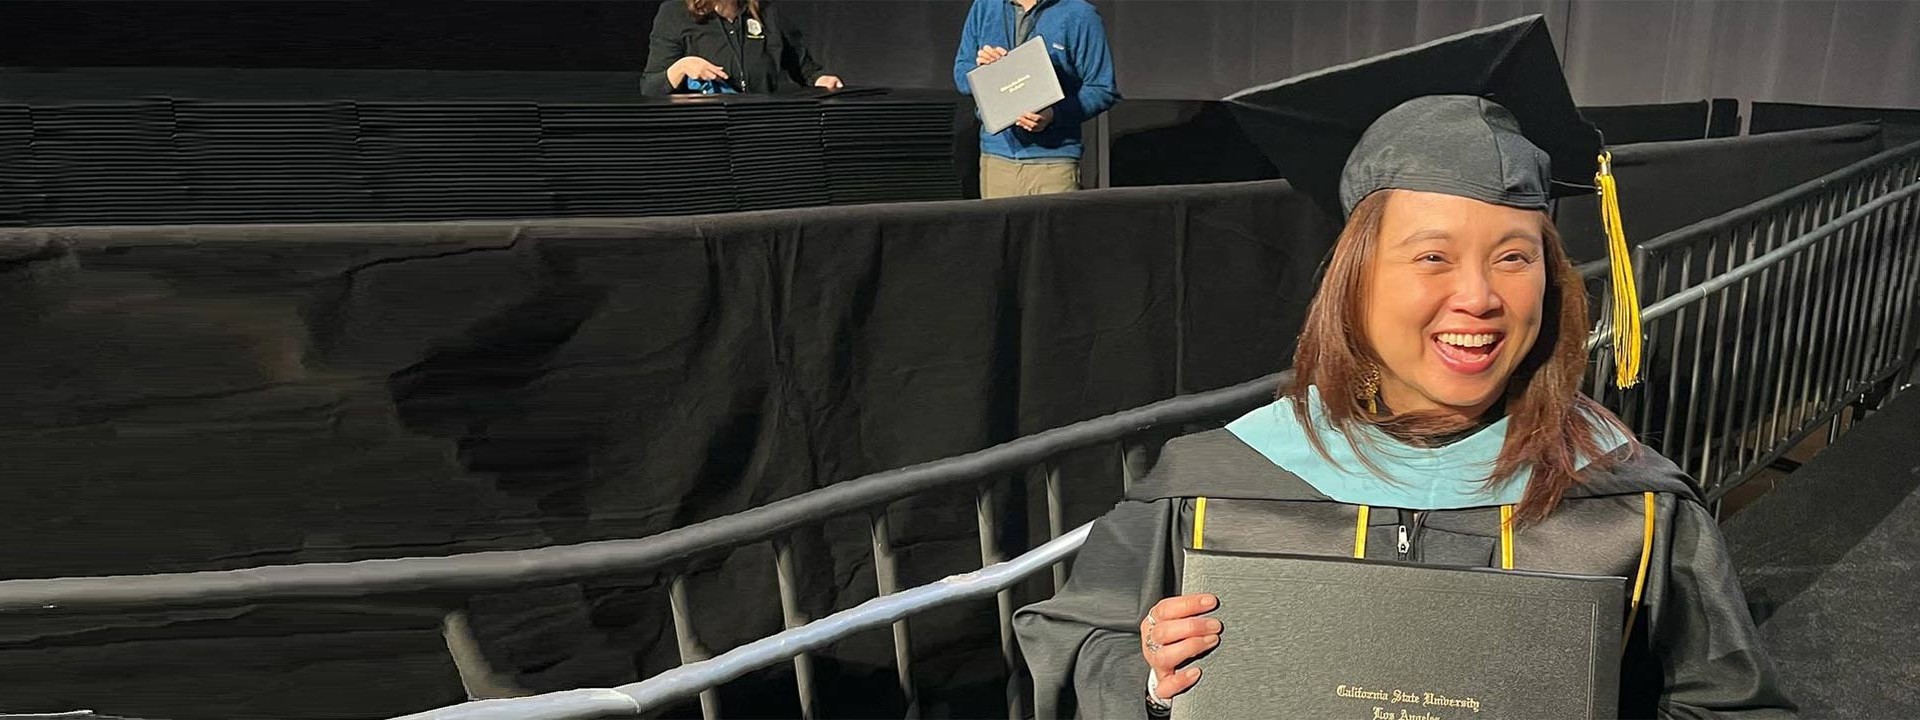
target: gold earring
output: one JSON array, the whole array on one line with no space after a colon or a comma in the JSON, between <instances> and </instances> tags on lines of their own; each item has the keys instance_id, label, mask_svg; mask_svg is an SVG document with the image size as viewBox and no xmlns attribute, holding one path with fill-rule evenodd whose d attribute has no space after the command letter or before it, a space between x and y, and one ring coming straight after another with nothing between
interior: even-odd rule
<instances>
[{"instance_id":1,"label":"gold earring","mask_svg":"<svg viewBox=\"0 0 1920 720\"><path fill-rule=\"evenodd\" d=\"M1359 396L1370 414L1379 414L1377 399L1380 381L1380 372L1377 366L1369 362L1362 376Z\"/></svg>"}]
</instances>

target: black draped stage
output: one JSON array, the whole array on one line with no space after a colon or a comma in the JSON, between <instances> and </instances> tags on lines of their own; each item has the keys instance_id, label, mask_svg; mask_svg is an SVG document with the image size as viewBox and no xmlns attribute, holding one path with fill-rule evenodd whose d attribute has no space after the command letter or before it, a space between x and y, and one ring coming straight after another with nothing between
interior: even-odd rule
<instances>
[{"instance_id":1,"label":"black draped stage","mask_svg":"<svg viewBox=\"0 0 1920 720\"><path fill-rule=\"evenodd\" d=\"M0 543L23 550L0 557L0 577L162 572L474 551L649 535L874 471L948 456L1176 393L1234 383L1283 367L1333 225L1280 181L1126 190L993 202L921 203L617 221L0 230L0 454L8 465ZM301 606L0 623L0 710L90 709L159 717L359 717L444 703L459 692L429 611ZM629 681L674 661L662 589L644 577L479 597L468 608L490 660L535 690ZM914 501L892 509L907 585L978 565L971 503ZM695 603L738 606L737 623L701 629L715 650L777 629L768 559L746 551L693 576ZM873 594L865 525L856 518L802 542L803 605L818 614ZM994 637L941 637L937 621L917 636L934 689L964 684L969 658L993 657ZM891 672L885 638L851 642L825 662L850 679ZM1089 519L1115 498L1110 476L1070 475L1070 522Z\"/></svg>"}]
</instances>

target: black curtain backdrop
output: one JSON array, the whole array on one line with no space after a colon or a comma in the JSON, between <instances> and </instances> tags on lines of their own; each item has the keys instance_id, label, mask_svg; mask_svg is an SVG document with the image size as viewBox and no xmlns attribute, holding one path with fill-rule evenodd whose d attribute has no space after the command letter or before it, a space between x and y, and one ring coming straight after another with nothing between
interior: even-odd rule
<instances>
[{"instance_id":1,"label":"black curtain backdrop","mask_svg":"<svg viewBox=\"0 0 1920 720\"><path fill-rule=\"evenodd\" d=\"M1120 102L1107 114L1110 139L1110 183L1117 187L1245 181L1280 177L1279 171L1247 134L1224 102L1215 100L1132 100Z\"/></svg>"},{"instance_id":2,"label":"black curtain backdrop","mask_svg":"<svg viewBox=\"0 0 1920 720\"><path fill-rule=\"evenodd\" d=\"M1709 127L1707 137L1714 138L1731 137L1741 134L1743 122L1739 100L1731 98L1716 98L1711 101L1709 116Z\"/></svg>"},{"instance_id":3,"label":"black curtain backdrop","mask_svg":"<svg viewBox=\"0 0 1920 720\"><path fill-rule=\"evenodd\" d=\"M1576 100L1585 106L1685 102L1707 97L1878 107L1920 108L1920 35L1920 3L1835 0L1414 0L1384 3L1342 3L1319 0L1094 0L1107 23L1123 93L1136 98L1210 99L1265 82L1527 14L1544 13L1552 25ZM0 3L0 27L10 30L0 48L0 69L68 69L64 74L0 72L0 96L55 84L75 93L96 85L139 94L181 94L176 84L192 81L194 68L456 71L525 71L533 74L502 78L536 92L543 87L613 88L636 85L654 0L20 0ZM953 55L968 0L778 0L806 28L826 62L856 84L950 88ZM320 86L352 79L312 73L304 81ZM214 85L252 83L229 73Z\"/></svg>"},{"instance_id":4,"label":"black curtain backdrop","mask_svg":"<svg viewBox=\"0 0 1920 720\"><path fill-rule=\"evenodd\" d=\"M1920 141L1920 109L1907 109L1827 106L1785 103L1756 102L1751 107L1752 116L1750 132L1758 134L1859 122L1877 122L1882 124L1888 147L1896 147Z\"/></svg>"},{"instance_id":5,"label":"black curtain backdrop","mask_svg":"<svg viewBox=\"0 0 1920 720\"><path fill-rule=\"evenodd\" d=\"M1642 105L1581 107L1579 113L1602 131L1606 143L1610 145L1702 139L1708 136L1710 104L1706 99L1692 102Z\"/></svg>"},{"instance_id":6,"label":"black curtain backdrop","mask_svg":"<svg viewBox=\"0 0 1920 720\"><path fill-rule=\"evenodd\" d=\"M0 578L159 572L449 553L646 536L872 472L948 456L1190 390L1223 386L1284 367L1333 225L1280 181L997 201L907 204L594 223L300 226L8 231L0 241L0 456L8 460L0 543L25 550L0 558ZM361 604L334 608L254 609L0 622L0 709L95 709L156 718L362 717L432 706L458 691L428 611L408 610L367 625L377 611ZM491 660L527 687L545 690L630 681L676 664L660 577L644 576L483 596L467 607ZM703 643L718 651L777 629L781 621L766 547L695 566L691 586ZM954 609L915 626L930 702L986 704L958 715L990 715L999 692L958 692L998 665L989 604ZM970 490L890 507L906 585L979 567ZM816 617L874 594L865 517L853 516L798 536L805 608ZM852 640L823 659L829 683L855 697L845 712L885 699L891 651L882 633ZM1069 523L1085 522L1109 506L1120 491L1109 448L1069 465ZM760 701L789 702L790 694L751 692L733 704L742 713ZM1010 551L1028 541L1017 521L1006 531ZM1010 490L1006 518L1030 499Z\"/></svg>"}]
</instances>

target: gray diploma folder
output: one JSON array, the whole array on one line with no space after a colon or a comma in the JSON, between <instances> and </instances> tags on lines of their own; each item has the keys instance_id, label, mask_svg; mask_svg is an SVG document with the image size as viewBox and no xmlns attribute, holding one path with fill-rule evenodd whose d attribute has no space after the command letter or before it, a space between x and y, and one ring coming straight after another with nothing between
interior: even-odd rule
<instances>
[{"instance_id":1,"label":"gray diploma folder","mask_svg":"<svg viewBox=\"0 0 1920 720\"><path fill-rule=\"evenodd\" d=\"M1184 559L1182 593L1211 592L1221 599L1213 614L1224 624L1220 645L1194 662L1204 673L1195 688L1174 697L1173 720L1224 720L1228 718L1308 718L1336 720L1490 720L1516 718L1612 718L1616 708L1626 579L1430 566L1362 560L1188 550Z\"/></svg>"},{"instance_id":2,"label":"gray diploma folder","mask_svg":"<svg viewBox=\"0 0 1920 720\"><path fill-rule=\"evenodd\" d=\"M998 133L1013 125L1020 116L1029 112L1037 112L1064 99L1064 94L1053 67L1044 38L1037 35L991 64L979 66L966 74L980 113L982 122L988 133Z\"/></svg>"}]
</instances>

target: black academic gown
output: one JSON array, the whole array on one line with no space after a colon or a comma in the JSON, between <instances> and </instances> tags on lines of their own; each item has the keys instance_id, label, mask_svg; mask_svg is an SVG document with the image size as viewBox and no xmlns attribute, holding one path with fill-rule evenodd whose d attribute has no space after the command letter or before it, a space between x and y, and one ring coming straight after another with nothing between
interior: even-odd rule
<instances>
[{"instance_id":1,"label":"black academic gown","mask_svg":"<svg viewBox=\"0 0 1920 720\"><path fill-rule=\"evenodd\" d=\"M1352 556L1359 506L1337 502L1223 429L1171 440L1155 467L1115 508L1097 521L1061 594L1016 612L1015 628L1035 683L1040 717L1145 718L1146 666L1137 627L1149 608L1180 588L1180 551L1191 538L1195 497L1206 497L1205 547L1212 550ZM1513 533L1514 569L1634 578L1645 541L1645 492L1655 492L1655 529L1644 595L1623 657L1621 712L1624 717L1701 718L1711 717L1778 718L1795 716L1756 633L1717 526L1682 471L1650 449L1631 442L1611 452L1611 469L1583 469L1583 482L1548 519ZM1398 554L1398 528L1409 517L1395 509L1371 508L1366 556L1452 566L1498 567L1500 509L1495 506L1425 512L1410 558ZM1230 627L1220 642L1233 643Z\"/></svg>"}]
</instances>

